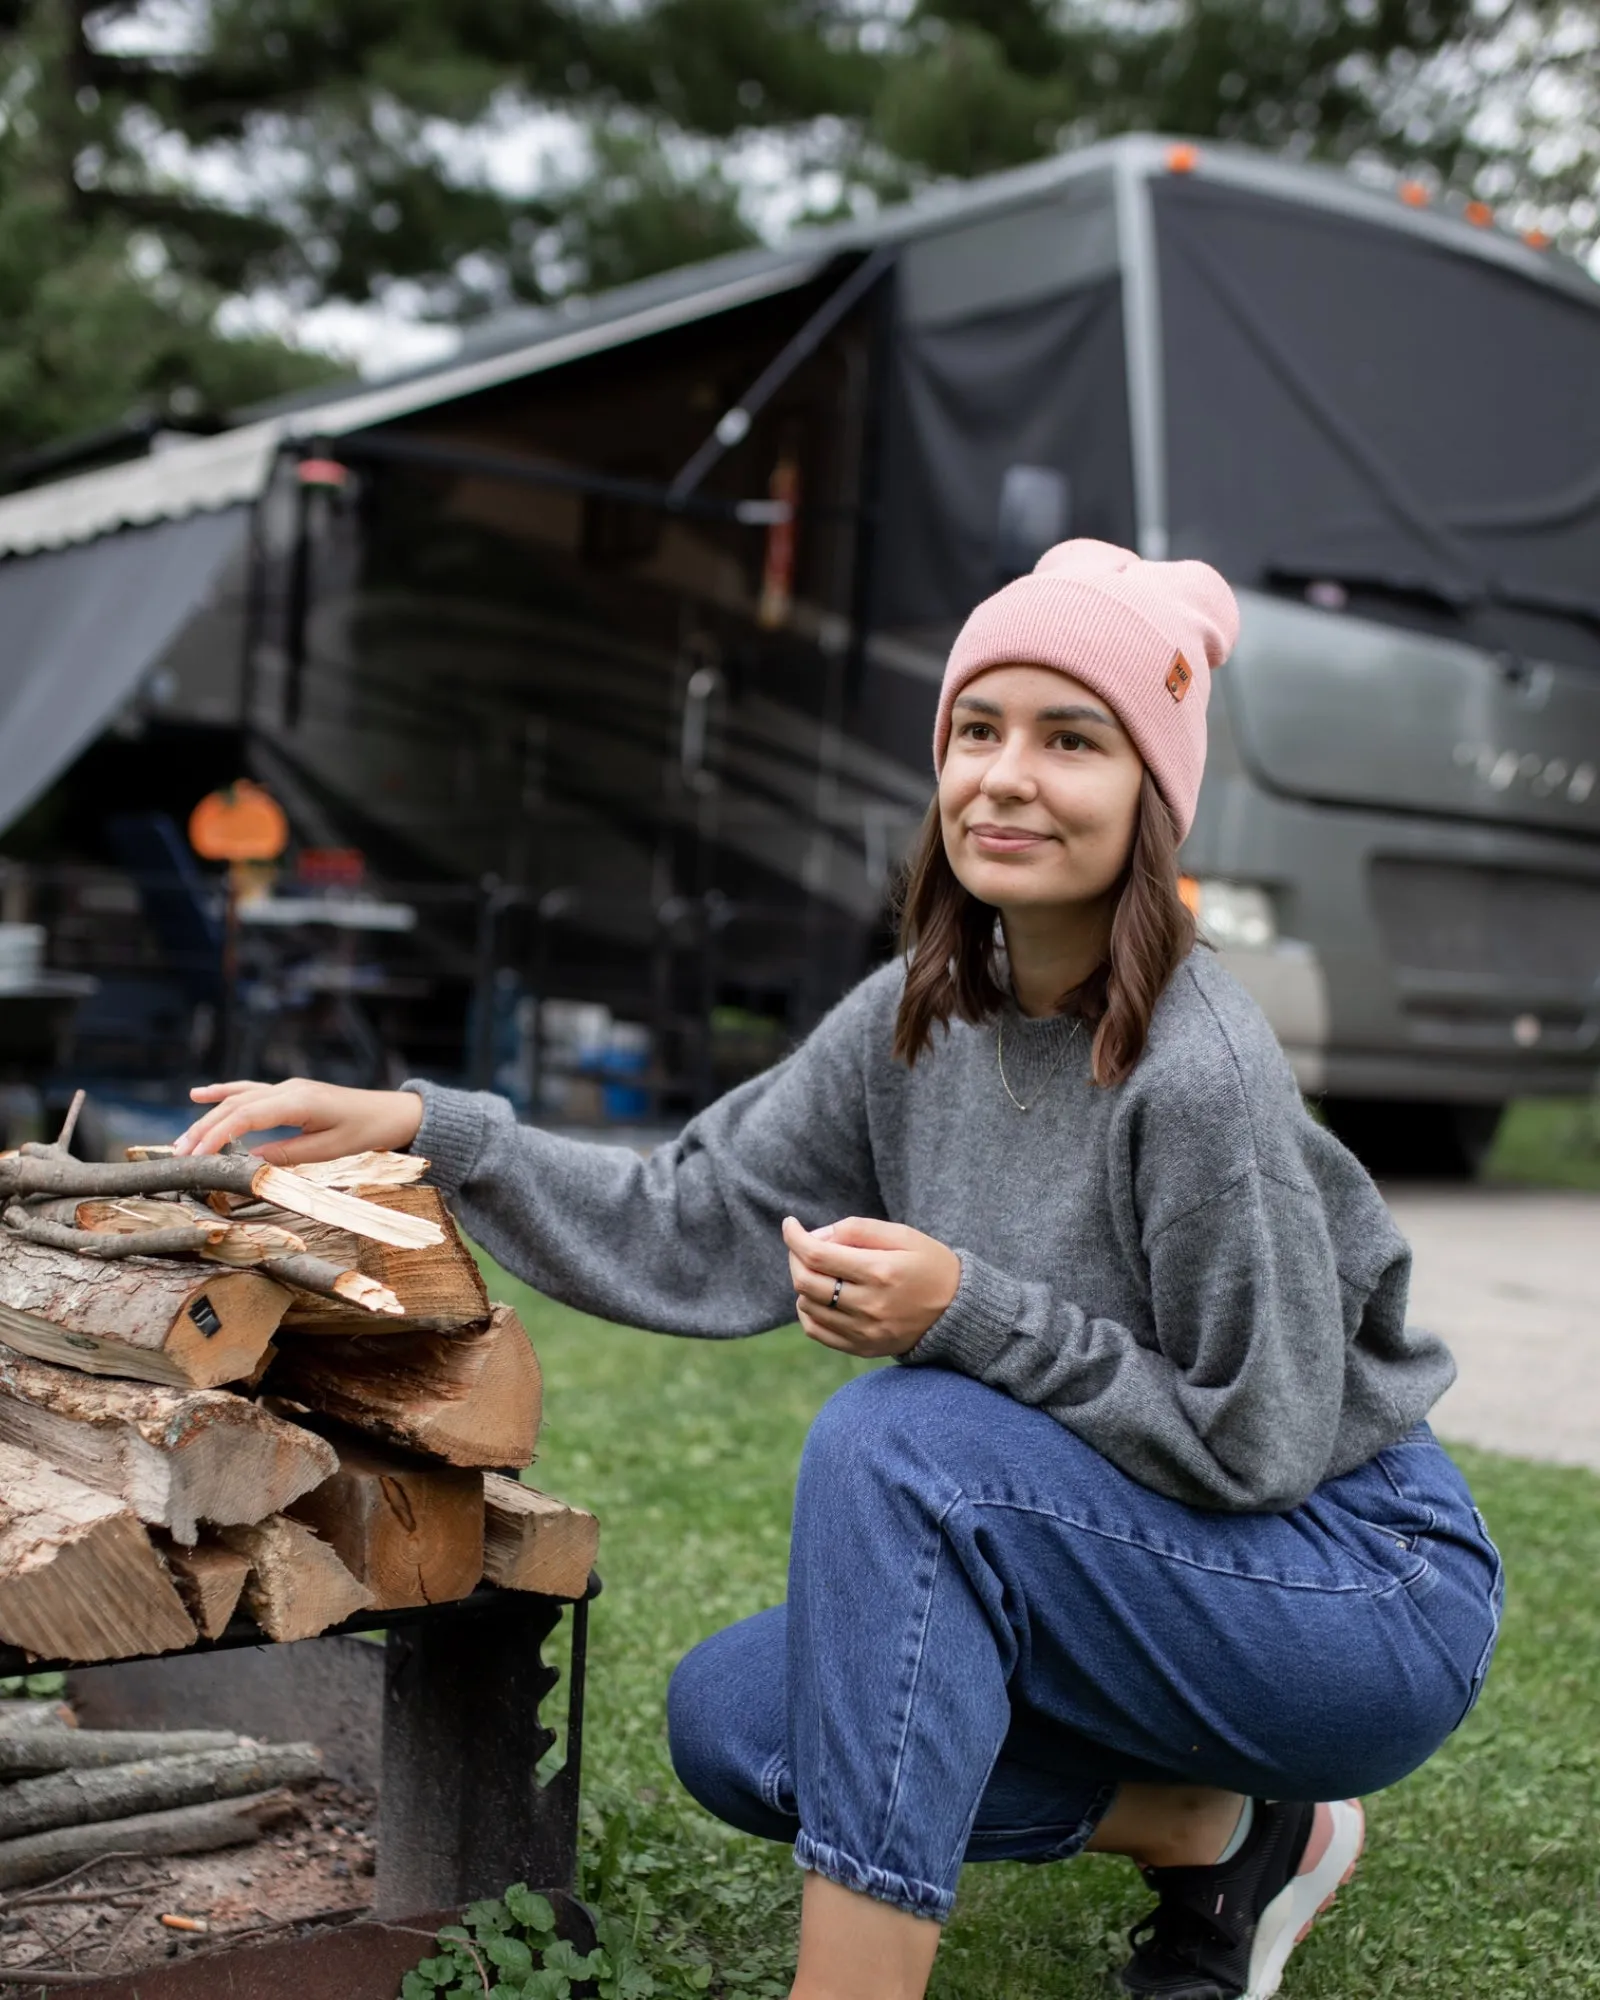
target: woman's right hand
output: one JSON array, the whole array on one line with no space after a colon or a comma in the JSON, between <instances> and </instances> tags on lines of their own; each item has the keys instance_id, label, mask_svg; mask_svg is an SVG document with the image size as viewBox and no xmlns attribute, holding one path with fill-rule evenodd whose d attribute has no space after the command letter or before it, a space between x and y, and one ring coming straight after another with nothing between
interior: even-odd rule
<instances>
[{"instance_id":1,"label":"woman's right hand","mask_svg":"<svg viewBox=\"0 0 1600 2000\"><path fill-rule=\"evenodd\" d=\"M175 1141L175 1153L186 1156L214 1154L230 1141L249 1133L285 1126L300 1127L300 1138L265 1143L254 1150L273 1165L290 1166L342 1157L365 1151L405 1151L420 1128L424 1102L415 1092L363 1090L294 1078L275 1085L238 1081L195 1087L189 1094L195 1102L212 1106Z\"/></svg>"}]
</instances>

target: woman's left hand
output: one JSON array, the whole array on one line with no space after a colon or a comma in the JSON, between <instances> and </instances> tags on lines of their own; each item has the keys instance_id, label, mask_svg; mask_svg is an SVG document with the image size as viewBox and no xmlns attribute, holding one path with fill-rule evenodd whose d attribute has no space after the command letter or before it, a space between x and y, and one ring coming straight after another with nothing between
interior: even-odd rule
<instances>
[{"instance_id":1,"label":"woman's left hand","mask_svg":"<svg viewBox=\"0 0 1600 2000\"><path fill-rule=\"evenodd\" d=\"M947 1309L960 1285L961 1265L956 1253L938 1240L907 1226L869 1218L849 1217L810 1232L791 1216L782 1223L801 1326L808 1335L823 1345L865 1357L897 1356L909 1350Z\"/></svg>"}]
</instances>

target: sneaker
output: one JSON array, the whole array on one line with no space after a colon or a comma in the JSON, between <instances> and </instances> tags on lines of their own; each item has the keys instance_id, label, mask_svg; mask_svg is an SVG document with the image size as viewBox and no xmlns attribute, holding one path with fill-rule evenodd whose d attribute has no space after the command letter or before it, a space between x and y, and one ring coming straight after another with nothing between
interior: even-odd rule
<instances>
[{"instance_id":1,"label":"sneaker","mask_svg":"<svg viewBox=\"0 0 1600 2000\"><path fill-rule=\"evenodd\" d=\"M1159 1903L1128 1935L1134 1954L1120 1976L1128 1993L1165 2000L1264 2000L1277 1992L1290 1953L1354 1871L1364 1843L1364 1817L1359 1801L1318 1804L1256 1801L1253 1825L1240 1851L1225 1864L1203 1867L1148 1868L1141 1870Z\"/></svg>"}]
</instances>

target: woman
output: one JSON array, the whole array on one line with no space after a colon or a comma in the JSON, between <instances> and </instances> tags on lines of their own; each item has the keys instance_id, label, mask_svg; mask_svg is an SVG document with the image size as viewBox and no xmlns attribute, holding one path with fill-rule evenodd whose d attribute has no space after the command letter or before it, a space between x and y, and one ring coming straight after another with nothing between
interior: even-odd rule
<instances>
[{"instance_id":1,"label":"woman","mask_svg":"<svg viewBox=\"0 0 1600 2000\"><path fill-rule=\"evenodd\" d=\"M1265 1019L1195 938L1175 869L1203 768L1208 678L1233 643L1237 609L1216 572L1080 540L976 608L952 650L936 719L937 792L908 881L905 964L873 973L788 1060L724 1097L648 1160L518 1127L503 1102L419 1085L373 1094L303 1083L214 1085L179 1150L204 1152L243 1132L296 1123L303 1137L266 1152L285 1162L414 1143L488 1250L543 1291L600 1316L683 1335L746 1336L792 1318L824 1345L908 1364L863 1375L829 1401L808 1438L798 1481L788 1603L706 1640L677 1669L668 1697L673 1757L690 1792L734 1826L787 1842L806 1871L796 2000L914 2000L923 1993L963 1859L1063 1859L1085 1848L1132 1856L1157 1897L1121 1977L1131 1993L1197 2000L1273 1993L1293 1945L1354 1867L1364 1836L1356 1795L1392 1784L1431 1754L1475 1702L1498 1629L1500 1565L1466 1488L1423 1421L1454 1372L1444 1347L1403 1324L1410 1255L1362 1168L1305 1111Z\"/></svg>"}]
</instances>

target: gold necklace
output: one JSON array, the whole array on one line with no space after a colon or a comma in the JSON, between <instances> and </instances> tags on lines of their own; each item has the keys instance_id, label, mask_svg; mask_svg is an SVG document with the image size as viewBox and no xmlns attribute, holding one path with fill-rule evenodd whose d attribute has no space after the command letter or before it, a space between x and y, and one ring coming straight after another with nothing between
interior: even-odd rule
<instances>
[{"instance_id":1,"label":"gold necklace","mask_svg":"<svg viewBox=\"0 0 1600 2000\"><path fill-rule=\"evenodd\" d=\"M1003 1013L997 1021L997 1066L1000 1080L1006 1095L1019 1112L1026 1113L1036 1104L1063 1065L1075 1042L1082 1025L1081 1015L1075 1022L1073 1028L1056 1060L1039 1086L1031 1103L1023 1103L1012 1090L1006 1077L1003 1062Z\"/></svg>"}]
</instances>

